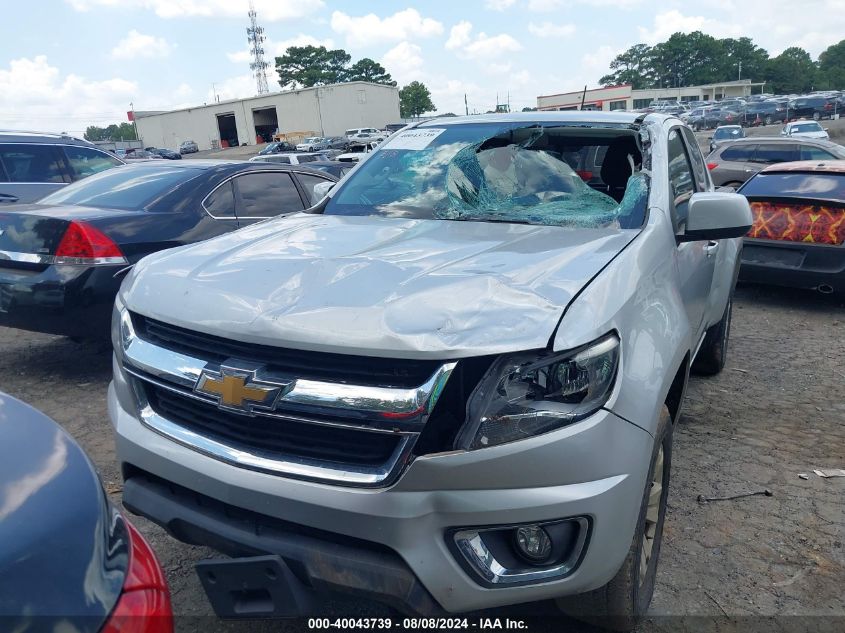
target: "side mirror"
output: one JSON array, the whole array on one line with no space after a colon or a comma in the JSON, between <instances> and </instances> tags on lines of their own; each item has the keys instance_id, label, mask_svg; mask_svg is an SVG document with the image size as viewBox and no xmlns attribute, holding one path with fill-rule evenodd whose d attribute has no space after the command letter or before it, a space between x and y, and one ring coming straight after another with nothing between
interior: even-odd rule
<instances>
[{"instance_id":1,"label":"side mirror","mask_svg":"<svg viewBox=\"0 0 845 633\"><path fill-rule=\"evenodd\" d=\"M315 202L322 200L331 190L335 185L335 183L330 181L324 181L326 182L321 182L315 185L313 189L313 199Z\"/></svg>"},{"instance_id":2,"label":"side mirror","mask_svg":"<svg viewBox=\"0 0 845 633\"><path fill-rule=\"evenodd\" d=\"M716 192L703 192L692 194L688 204L688 212L685 232L676 239L680 242L700 241L744 237L751 228L753 221L749 204L745 196L738 194L718 191Z\"/></svg>"}]
</instances>

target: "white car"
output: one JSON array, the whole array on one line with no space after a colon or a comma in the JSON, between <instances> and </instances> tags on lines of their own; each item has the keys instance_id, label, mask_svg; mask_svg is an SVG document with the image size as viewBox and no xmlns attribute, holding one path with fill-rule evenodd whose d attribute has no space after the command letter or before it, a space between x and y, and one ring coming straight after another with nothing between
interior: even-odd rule
<instances>
[{"instance_id":1,"label":"white car","mask_svg":"<svg viewBox=\"0 0 845 633\"><path fill-rule=\"evenodd\" d=\"M304 139L301 143L296 144L296 151L312 152L328 148L329 144L329 140L322 137L309 137Z\"/></svg>"},{"instance_id":2,"label":"white car","mask_svg":"<svg viewBox=\"0 0 845 633\"><path fill-rule=\"evenodd\" d=\"M358 162L364 158L370 153L375 150L380 143L377 141L367 143L351 145L349 149L351 151L339 155L334 158L334 160L345 162Z\"/></svg>"},{"instance_id":3,"label":"white car","mask_svg":"<svg viewBox=\"0 0 845 633\"><path fill-rule=\"evenodd\" d=\"M380 130L370 127L364 127L360 128L347 129L344 134L348 141L352 141L357 135L364 134L379 134Z\"/></svg>"},{"instance_id":4,"label":"white car","mask_svg":"<svg viewBox=\"0 0 845 633\"><path fill-rule=\"evenodd\" d=\"M826 128L823 128L817 121L797 121L795 122L787 123L781 131L781 136L804 138L825 139L829 139L829 134Z\"/></svg>"},{"instance_id":5,"label":"white car","mask_svg":"<svg viewBox=\"0 0 845 633\"><path fill-rule=\"evenodd\" d=\"M248 162L266 162L296 165L316 161L320 161L331 160L326 154L319 152L307 153L300 152L296 153L286 153L262 155L258 155L250 158Z\"/></svg>"}]
</instances>

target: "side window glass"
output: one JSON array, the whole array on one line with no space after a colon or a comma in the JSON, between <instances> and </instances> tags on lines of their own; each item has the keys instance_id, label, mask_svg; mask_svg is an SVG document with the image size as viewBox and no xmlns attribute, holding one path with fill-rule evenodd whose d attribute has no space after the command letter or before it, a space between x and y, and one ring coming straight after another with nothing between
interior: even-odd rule
<instances>
[{"instance_id":1,"label":"side window glass","mask_svg":"<svg viewBox=\"0 0 845 633\"><path fill-rule=\"evenodd\" d=\"M100 151L85 147L77 146L64 146L65 155L72 171L74 180L78 180L105 170L122 164L119 160Z\"/></svg>"},{"instance_id":2,"label":"side window glass","mask_svg":"<svg viewBox=\"0 0 845 633\"><path fill-rule=\"evenodd\" d=\"M756 145L743 145L739 146L731 146L724 149L720 156L721 159L726 161L747 162L752 160L757 147Z\"/></svg>"},{"instance_id":3,"label":"side window glass","mask_svg":"<svg viewBox=\"0 0 845 633\"><path fill-rule=\"evenodd\" d=\"M776 144L760 144L758 147L754 157L754 162L758 162L762 163L771 164L796 160L797 156L797 146L789 144L780 143Z\"/></svg>"},{"instance_id":4,"label":"side window glass","mask_svg":"<svg viewBox=\"0 0 845 633\"><path fill-rule=\"evenodd\" d=\"M800 146L800 160L826 160L835 159L836 157L824 150L813 146Z\"/></svg>"},{"instance_id":5,"label":"side window glass","mask_svg":"<svg viewBox=\"0 0 845 633\"><path fill-rule=\"evenodd\" d=\"M678 227L686 222L688 202L695 188L692 170L679 128L674 128L669 132L668 141L668 167L669 173L670 193L674 204L675 218Z\"/></svg>"},{"instance_id":6,"label":"side window glass","mask_svg":"<svg viewBox=\"0 0 845 633\"><path fill-rule=\"evenodd\" d=\"M298 191L290 175L283 172L263 172L241 175L235 179L240 203L237 212L238 217L249 218L266 218L285 213L302 210L304 206Z\"/></svg>"},{"instance_id":7,"label":"side window glass","mask_svg":"<svg viewBox=\"0 0 845 633\"><path fill-rule=\"evenodd\" d=\"M231 180L217 187L204 201L203 205L210 215L216 218L235 218L235 202L232 182Z\"/></svg>"},{"instance_id":8,"label":"side window glass","mask_svg":"<svg viewBox=\"0 0 845 633\"><path fill-rule=\"evenodd\" d=\"M332 182L328 179L319 177L314 175L306 174L298 174L298 179L308 195L309 199L309 206L312 206L321 200L325 194L319 188L315 193L315 188L318 184Z\"/></svg>"},{"instance_id":9,"label":"side window glass","mask_svg":"<svg viewBox=\"0 0 845 633\"><path fill-rule=\"evenodd\" d=\"M0 146L0 159L3 163L10 182L49 183L63 183L67 181L60 164L61 156L54 146L46 145L7 144Z\"/></svg>"},{"instance_id":10,"label":"side window glass","mask_svg":"<svg viewBox=\"0 0 845 633\"><path fill-rule=\"evenodd\" d=\"M692 131L687 128L683 128L682 131L687 147L692 164L693 172L696 184L697 191L706 191L709 187L709 183L706 165L698 144Z\"/></svg>"}]
</instances>

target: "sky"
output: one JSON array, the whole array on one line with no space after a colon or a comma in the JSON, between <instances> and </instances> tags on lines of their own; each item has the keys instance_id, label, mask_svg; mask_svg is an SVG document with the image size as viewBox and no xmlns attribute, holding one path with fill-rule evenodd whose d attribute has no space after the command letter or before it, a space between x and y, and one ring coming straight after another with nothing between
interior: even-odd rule
<instances>
[{"instance_id":1,"label":"sky","mask_svg":"<svg viewBox=\"0 0 845 633\"><path fill-rule=\"evenodd\" d=\"M536 105L536 96L595 87L615 55L640 42L655 44L675 32L700 30L717 37L748 36L774 56L789 46L803 46L815 59L822 50L845 37L845 0L660 0L394 0L254 0L259 20L266 33L265 47L271 91L280 89L271 62L289 46L310 44L345 49L356 60L366 56L378 60L401 86L418 79L430 89L437 112L464 113L464 94L470 111L484 112L509 99L512 110ZM250 71L246 37L248 0L38 0L34 2L6 2L3 11L6 28L0 43L0 129L23 129L81 134L87 126L124 122L131 103L136 110L156 110L190 106L221 99L253 96L257 91Z\"/></svg>"}]
</instances>

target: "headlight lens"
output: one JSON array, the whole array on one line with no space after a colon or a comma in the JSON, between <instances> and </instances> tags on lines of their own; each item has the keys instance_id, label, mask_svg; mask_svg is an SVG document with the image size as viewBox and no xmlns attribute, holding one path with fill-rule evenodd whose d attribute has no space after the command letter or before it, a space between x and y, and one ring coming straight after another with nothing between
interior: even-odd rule
<instances>
[{"instance_id":1,"label":"headlight lens","mask_svg":"<svg viewBox=\"0 0 845 633\"><path fill-rule=\"evenodd\" d=\"M118 358L122 358L124 350L134 337L134 330L130 315L118 294L114 303L111 326L111 337L114 351Z\"/></svg>"},{"instance_id":2,"label":"headlight lens","mask_svg":"<svg viewBox=\"0 0 845 633\"><path fill-rule=\"evenodd\" d=\"M458 447L472 450L501 444L541 434L584 419L602 407L610 396L617 370L619 357L619 338L612 333L578 350L538 358L536 353L511 355L498 359L473 393L468 406L468 422L456 441Z\"/></svg>"}]
</instances>

